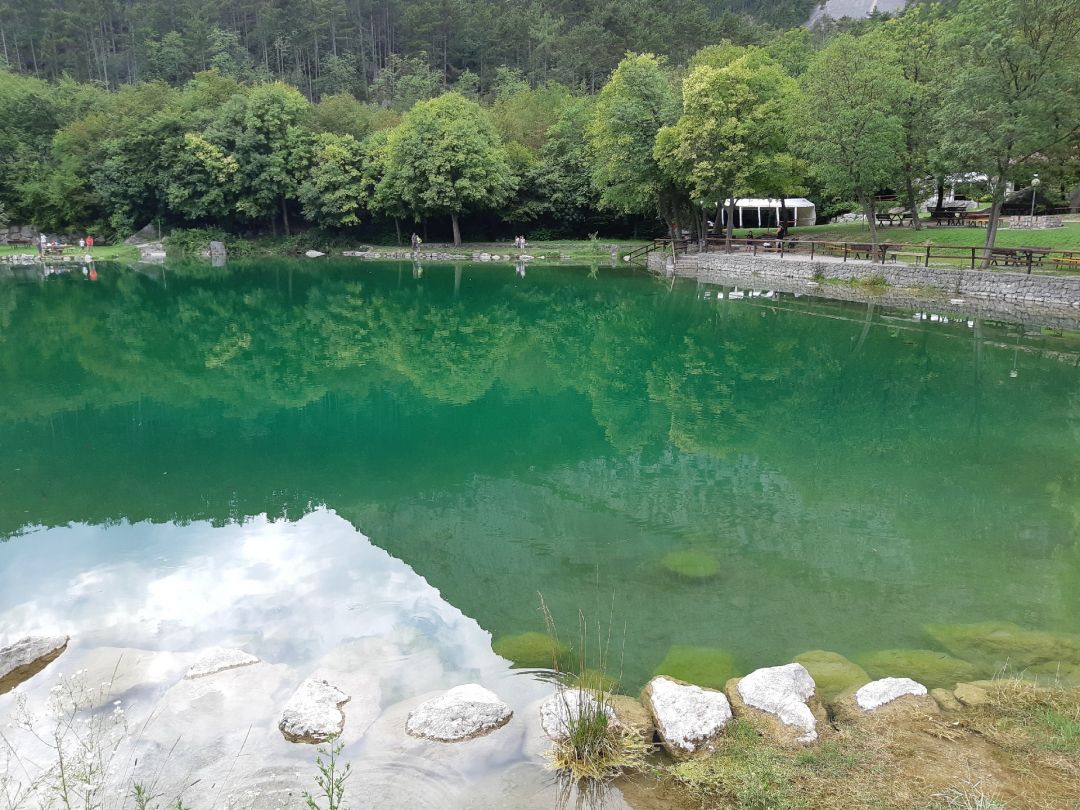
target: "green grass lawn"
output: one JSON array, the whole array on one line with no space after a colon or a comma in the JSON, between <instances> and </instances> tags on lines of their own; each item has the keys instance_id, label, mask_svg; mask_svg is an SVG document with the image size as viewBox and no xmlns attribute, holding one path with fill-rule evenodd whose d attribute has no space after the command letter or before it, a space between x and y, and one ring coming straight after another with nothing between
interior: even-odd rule
<instances>
[{"instance_id":1,"label":"green grass lawn","mask_svg":"<svg viewBox=\"0 0 1080 810\"><path fill-rule=\"evenodd\" d=\"M605 258L610 257L611 246L616 246L620 256L638 247L647 244L646 240L606 239L602 238L595 241L589 240L553 240L527 241L525 253L534 257L545 256L545 259L557 259L561 256L567 256L571 258ZM519 252L508 242L466 242L458 248L451 243L433 243L424 242L421 247L422 251L461 253L483 252L502 255L515 255ZM385 244L372 246L380 250L394 251L408 249L408 245Z\"/></svg>"},{"instance_id":2,"label":"green grass lawn","mask_svg":"<svg viewBox=\"0 0 1080 810\"><path fill-rule=\"evenodd\" d=\"M986 234L985 228L977 227L943 226L925 224L919 232L909 227L894 226L878 227L879 241L896 244L912 244L955 247L982 247ZM998 247L1045 247L1053 250L1080 251L1080 222L1068 222L1061 228L1041 230L999 229L995 243ZM860 242L869 241L869 228L863 223L841 224L794 228L789 232L792 236L819 241L849 241Z\"/></svg>"},{"instance_id":3,"label":"green grass lawn","mask_svg":"<svg viewBox=\"0 0 1080 810\"><path fill-rule=\"evenodd\" d=\"M138 259L139 252L137 247L124 245L113 245L105 246L95 245L92 254L96 260L110 260L117 261ZM0 257L16 254L38 254L38 249L33 246L16 246L0 245ZM62 255L81 259L88 251L77 247L66 249ZM51 254L50 258L58 258L57 254Z\"/></svg>"}]
</instances>

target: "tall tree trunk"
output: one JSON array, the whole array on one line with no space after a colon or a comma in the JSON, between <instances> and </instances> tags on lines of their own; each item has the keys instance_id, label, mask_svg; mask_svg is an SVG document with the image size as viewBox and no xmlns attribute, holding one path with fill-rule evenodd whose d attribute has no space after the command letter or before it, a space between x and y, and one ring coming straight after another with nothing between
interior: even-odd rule
<instances>
[{"instance_id":1,"label":"tall tree trunk","mask_svg":"<svg viewBox=\"0 0 1080 810\"><path fill-rule=\"evenodd\" d=\"M859 200L868 224L872 249L876 254L878 245L878 238L876 222L876 212L873 198L868 195L860 194Z\"/></svg>"},{"instance_id":2,"label":"tall tree trunk","mask_svg":"<svg viewBox=\"0 0 1080 810\"><path fill-rule=\"evenodd\" d=\"M725 198L727 201L727 221L725 231L725 248L727 252L731 252L732 248L734 224L735 204L733 195L730 195Z\"/></svg>"},{"instance_id":3,"label":"tall tree trunk","mask_svg":"<svg viewBox=\"0 0 1080 810\"><path fill-rule=\"evenodd\" d=\"M909 171L905 178L906 186L907 204L912 216L912 228L917 231L921 229L921 224L919 218L915 197L914 182Z\"/></svg>"},{"instance_id":4,"label":"tall tree trunk","mask_svg":"<svg viewBox=\"0 0 1080 810\"><path fill-rule=\"evenodd\" d=\"M937 178L936 191L936 200L935 209L940 211L944 202L944 197L945 181L943 176Z\"/></svg>"},{"instance_id":5,"label":"tall tree trunk","mask_svg":"<svg viewBox=\"0 0 1080 810\"><path fill-rule=\"evenodd\" d=\"M286 199L284 195L281 198L281 205L282 217L284 233L287 237L291 235Z\"/></svg>"},{"instance_id":6,"label":"tall tree trunk","mask_svg":"<svg viewBox=\"0 0 1080 810\"><path fill-rule=\"evenodd\" d=\"M400 222L400 218L395 215L394 221L396 233L397 245L401 247L402 241Z\"/></svg>"},{"instance_id":7,"label":"tall tree trunk","mask_svg":"<svg viewBox=\"0 0 1080 810\"><path fill-rule=\"evenodd\" d=\"M998 186L994 193L990 211L990 218L987 227L987 232L984 244L983 269L989 268L992 256L991 250L994 246L1000 217L1001 208L1004 198L1004 183L1003 178L999 178Z\"/></svg>"},{"instance_id":8,"label":"tall tree trunk","mask_svg":"<svg viewBox=\"0 0 1080 810\"><path fill-rule=\"evenodd\" d=\"M453 212L451 215L453 234L454 245L458 246L462 245L460 232L458 214Z\"/></svg>"}]
</instances>

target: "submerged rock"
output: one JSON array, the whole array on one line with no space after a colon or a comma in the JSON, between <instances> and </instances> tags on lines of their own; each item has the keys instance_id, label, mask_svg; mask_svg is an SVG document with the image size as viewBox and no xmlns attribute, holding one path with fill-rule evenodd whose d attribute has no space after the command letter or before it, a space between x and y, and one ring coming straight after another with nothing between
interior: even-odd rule
<instances>
[{"instance_id":1,"label":"submerged rock","mask_svg":"<svg viewBox=\"0 0 1080 810\"><path fill-rule=\"evenodd\" d=\"M970 680L979 676L979 670L971 663L953 657L945 653L931 650L909 649L892 649L878 651L860 656L856 659L873 678L895 677L909 677L930 687L951 687L960 681Z\"/></svg>"},{"instance_id":2,"label":"submerged rock","mask_svg":"<svg viewBox=\"0 0 1080 810\"><path fill-rule=\"evenodd\" d=\"M548 635L540 632L528 632L510 636L503 636L493 642L492 649L496 654L511 661L517 668L557 668L555 665L569 654L569 648Z\"/></svg>"},{"instance_id":3,"label":"submerged rock","mask_svg":"<svg viewBox=\"0 0 1080 810\"><path fill-rule=\"evenodd\" d=\"M839 653L820 650L804 652L794 658L794 662L801 664L807 669L814 681L818 692L823 700L829 700L844 692L867 683L872 680L866 670Z\"/></svg>"},{"instance_id":4,"label":"submerged rock","mask_svg":"<svg viewBox=\"0 0 1080 810\"><path fill-rule=\"evenodd\" d=\"M747 715L779 742L811 743L818 739L818 723L825 721L825 713L816 697L816 685L805 667L797 662L788 665L758 669L743 678L730 681L725 689L737 716Z\"/></svg>"},{"instance_id":5,"label":"submerged rock","mask_svg":"<svg viewBox=\"0 0 1080 810\"><path fill-rule=\"evenodd\" d=\"M677 645L673 645L668 651L664 659L653 672L653 676L668 676L686 682L709 688L722 689L727 681L739 674L733 655L729 652L720 648Z\"/></svg>"},{"instance_id":6,"label":"submerged rock","mask_svg":"<svg viewBox=\"0 0 1080 810\"><path fill-rule=\"evenodd\" d=\"M684 549L669 552L662 558L660 563L662 568L679 577L691 580L699 580L712 578L720 572L720 563L713 555L707 552L695 549Z\"/></svg>"},{"instance_id":7,"label":"submerged rock","mask_svg":"<svg viewBox=\"0 0 1080 810\"><path fill-rule=\"evenodd\" d=\"M904 696L927 696L927 690L925 686L909 678L902 678L888 677L867 683L855 692L855 699L858 706L865 711L873 711Z\"/></svg>"},{"instance_id":8,"label":"submerged rock","mask_svg":"<svg viewBox=\"0 0 1080 810\"><path fill-rule=\"evenodd\" d=\"M540 709L541 726L549 738L556 741L564 739L568 734L571 726L576 723L584 716L604 712L610 721L616 720L614 712L608 705L602 703L589 691L577 688L562 688L542 703Z\"/></svg>"},{"instance_id":9,"label":"submerged rock","mask_svg":"<svg viewBox=\"0 0 1080 810\"><path fill-rule=\"evenodd\" d=\"M599 692L611 694L618 688L618 680L604 672L597 670L587 669L579 675L571 675L566 680L568 686L583 688L595 693Z\"/></svg>"},{"instance_id":10,"label":"submerged rock","mask_svg":"<svg viewBox=\"0 0 1080 810\"><path fill-rule=\"evenodd\" d=\"M0 695L7 693L39 672L65 651L69 640L69 636L55 637L26 637L0 650Z\"/></svg>"},{"instance_id":11,"label":"submerged rock","mask_svg":"<svg viewBox=\"0 0 1080 810\"><path fill-rule=\"evenodd\" d=\"M227 670L259 663L260 659L255 656L241 650L216 647L208 650L193 664L187 670L185 678L191 680L212 675Z\"/></svg>"},{"instance_id":12,"label":"submerged rock","mask_svg":"<svg viewBox=\"0 0 1080 810\"><path fill-rule=\"evenodd\" d=\"M406 732L413 736L445 742L462 741L487 734L509 722L513 713L509 706L501 701L494 693L477 684L466 684L451 689L439 696L423 703L411 712L406 721Z\"/></svg>"},{"instance_id":13,"label":"submerged rock","mask_svg":"<svg viewBox=\"0 0 1080 810\"><path fill-rule=\"evenodd\" d=\"M952 654L991 670L1009 669L1018 670L1034 666L1059 663L1080 665L1080 635L1061 634L1029 630L1008 622L981 622L983 623L948 625L941 624L927 625L925 629L929 636Z\"/></svg>"},{"instance_id":14,"label":"submerged rock","mask_svg":"<svg viewBox=\"0 0 1080 810\"><path fill-rule=\"evenodd\" d=\"M681 758L715 751L719 740L732 717L731 704L723 692L707 689L662 676L652 679L643 690L642 699L654 722L664 748L674 757Z\"/></svg>"},{"instance_id":15,"label":"submerged rock","mask_svg":"<svg viewBox=\"0 0 1080 810\"><path fill-rule=\"evenodd\" d=\"M279 728L286 739L295 743L322 743L342 733L344 727L345 717L342 708L351 698L325 680L310 678L301 684L285 706Z\"/></svg>"}]
</instances>

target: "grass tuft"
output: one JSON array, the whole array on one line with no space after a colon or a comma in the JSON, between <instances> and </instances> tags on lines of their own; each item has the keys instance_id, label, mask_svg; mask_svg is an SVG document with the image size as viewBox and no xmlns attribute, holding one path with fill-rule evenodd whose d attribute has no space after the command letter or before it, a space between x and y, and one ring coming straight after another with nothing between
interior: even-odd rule
<instances>
[{"instance_id":1,"label":"grass tuft","mask_svg":"<svg viewBox=\"0 0 1080 810\"><path fill-rule=\"evenodd\" d=\"M595 645L594 666L590 667L590 628L583 614L579 610L579 638L576 673L559 673L569 685L559 689L556 696L563 702L562 714L566 721L566 734L555 741L548 755L550 766L558 772L566 794L577 790L579 796L603 795L603 785L623 772L643 770L647 764L647 758L653 749L652 741L643 737L641 730L619 723L611 706L611 690L618 680L607 674L610 629L604 642ZM559 643L554 620L541 595L539 602L552 643ZM602 634L598 625L592 632L599 641Z\"/></svg>"}]
</instances>

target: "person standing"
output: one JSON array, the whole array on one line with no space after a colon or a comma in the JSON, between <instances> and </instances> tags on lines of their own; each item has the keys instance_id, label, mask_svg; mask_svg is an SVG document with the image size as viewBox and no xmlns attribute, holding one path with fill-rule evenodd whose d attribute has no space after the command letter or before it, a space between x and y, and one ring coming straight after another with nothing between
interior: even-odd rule
<instances>
[{"instance_id":1,"label":"person standing","mask_svg":"<svg viewBox=\"0 0 1080 810\"><path fill-rule=\"evenodd\" d=\"M44 256L46 251L47 239L46 234L43 232L39 234L39 252L41 256Z\"/></svg>"},{"instance_id":2,"label":"person standing","mask_svg":"<svg viewBox=\"0 0 1080 810\"><path fill-rule=\"evenodd\" d=\"M90 235L86 235L85 242L86 248L92 256L94 243L94 238Z\"/></svg>"}]
</instances>

